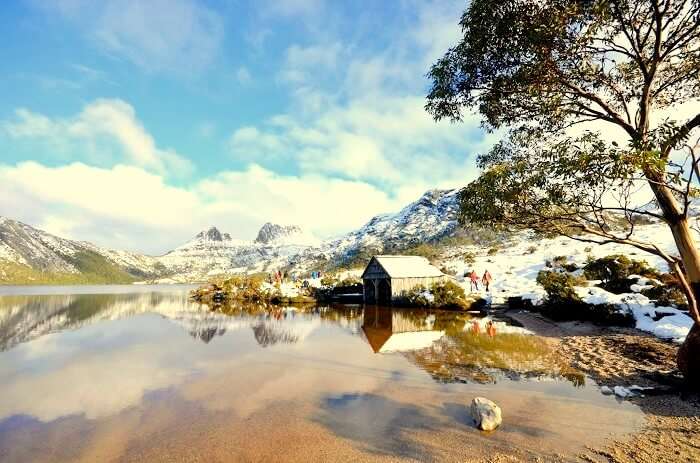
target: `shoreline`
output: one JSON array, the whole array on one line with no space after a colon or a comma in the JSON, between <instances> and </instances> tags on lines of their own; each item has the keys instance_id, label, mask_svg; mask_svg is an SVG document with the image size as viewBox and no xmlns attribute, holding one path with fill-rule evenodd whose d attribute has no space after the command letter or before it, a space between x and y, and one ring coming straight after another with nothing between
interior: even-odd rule
<instances>
[{"instance_id":1,"label":"shoreline","mask_svg":"<svg viewBox=\"0 0 700 463\"><path fill-rule=\"evenodd\" d=\"M506 312L507 315L537 335L547 338L570 366L590 376L600 387L631 386L635 385L654 388L634 397L624 398L639 407L644 415L645 423L641 430L623 438L611 441L601 448L590 448L578 457L583 461L624 463L641 462L695 462L700 460L700 394L686 389L676 369L675 362L678 345L662 340L635 328L603 327L587 322L555 322L533 312Z\"/></svg>"}]
</instances>

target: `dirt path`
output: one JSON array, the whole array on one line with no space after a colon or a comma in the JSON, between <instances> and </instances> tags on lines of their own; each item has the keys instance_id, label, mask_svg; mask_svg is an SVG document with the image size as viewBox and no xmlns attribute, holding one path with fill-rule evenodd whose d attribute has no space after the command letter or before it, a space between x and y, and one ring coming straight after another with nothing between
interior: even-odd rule
<instances>
[{"instance_id":1,"label":"dirt path","mask_svg":"<svg viewBox=\"0 0 700 463\"><path fill-rule=\"evenodd\" d=\"M676 346L634 329L595 326L589 323L573 322L554 322L534 313L525 312L515 313L508 312L509 316L537 334L549 338L565 359L571 366L588 374L601 386L631 386L635 385L655 388L642 396L629 399L639 406L645 414L646 424L643 430L625 440L612 442L605 448L591 450L580 458L585 461L657 463L662 462L700 462L700 395L685 390L675 368Z\"/></svg>"}]
</instances>

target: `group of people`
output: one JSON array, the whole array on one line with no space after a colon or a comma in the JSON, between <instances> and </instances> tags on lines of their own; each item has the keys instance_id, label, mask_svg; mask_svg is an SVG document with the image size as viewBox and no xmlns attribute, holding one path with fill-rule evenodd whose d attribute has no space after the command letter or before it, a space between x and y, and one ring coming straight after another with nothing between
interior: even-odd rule
<instances>
[{"instance_id":1,"label":"group of people","mask_svg":"<svg viewBox=\"0 0 700 463\"><path fill-rule=\"evenodd\" d=\"M471 272L465 272L464 278L469 278L470 282L470 290L472 291L476 290L477 292L479 289L479 281L480 279L477 273L472 268ZM490 289L490 285L493 279L493 278L489 271L487 269L481 278L481 282L487 291L491 290Z\"/></svg>"},{"instance_id":2,"label":"group of people","mask_svg":"<svg viewBox=\"0 0 700 463\"><path fill-rule=\"evenodd\" d=\"M276 270L268 275L268 284L281 284L289 278L293 284L297 282L297 275L294 273L289 274L285 271L280 270ZM313 271L310 275L310 279L321 279L321 271ZM308 280L304 279L303 282L304 287L310 286Z\"/></svg>"}]
</instances>

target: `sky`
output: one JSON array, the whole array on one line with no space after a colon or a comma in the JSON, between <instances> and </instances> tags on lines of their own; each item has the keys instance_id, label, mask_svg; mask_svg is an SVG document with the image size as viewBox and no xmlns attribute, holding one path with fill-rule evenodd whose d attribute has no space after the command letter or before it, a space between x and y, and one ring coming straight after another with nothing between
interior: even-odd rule
<instances>
[{"instance_id":1,"label":"sky","mask_svg":"<svg viewBox=\"0 0 700 463\"><path fill-rule=\"evenodd\" d=\"M216 1L172 0L18 0L2 2L0 18L5 44L0 49L0 213L63 237L90 241L101 246L161 254L191 238L197 231L214 225L240 239L253 239L264 222L300 225L322 239L360 227L375 214L397 211L429 189L460 187L476 176L474 158L497 140L481 129L478 116L468 116L463 123L434 122L423 108L429 84L426 74L431 64L460 38L459 17L467 4L463 1L220 0Z\"/></svg>"}]
</instances>

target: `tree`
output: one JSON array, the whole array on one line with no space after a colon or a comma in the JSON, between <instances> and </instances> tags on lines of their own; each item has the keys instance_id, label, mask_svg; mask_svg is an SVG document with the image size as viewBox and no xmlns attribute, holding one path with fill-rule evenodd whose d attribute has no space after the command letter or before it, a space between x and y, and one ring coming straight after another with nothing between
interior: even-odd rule
<instances>
[{"instance_id":1,"label":"tree","mask_svg":"<svg viewBox=\"0 0 700 463\"><path fill-rule=\"evenodd\" d=\"M462 220L477 223L497 223L551 232L594 243L624 243L664 258L682 286L695 324L679 352L679 367L688 378L700 379L700 258L694 235L691 200L698 192L700 145L700 0L473 0L460 21L464 38L433 65L429 73L432 83L425 108L437 119L461 120L465 110L479 110L486 130L503 130L506 137L489 152L478 157L482 175L465 189L461 197ZM677 253L668 253L651 241L639 240L634 227L649 218L667 223L675 241Z\"/></svg>"}]
</instances>

